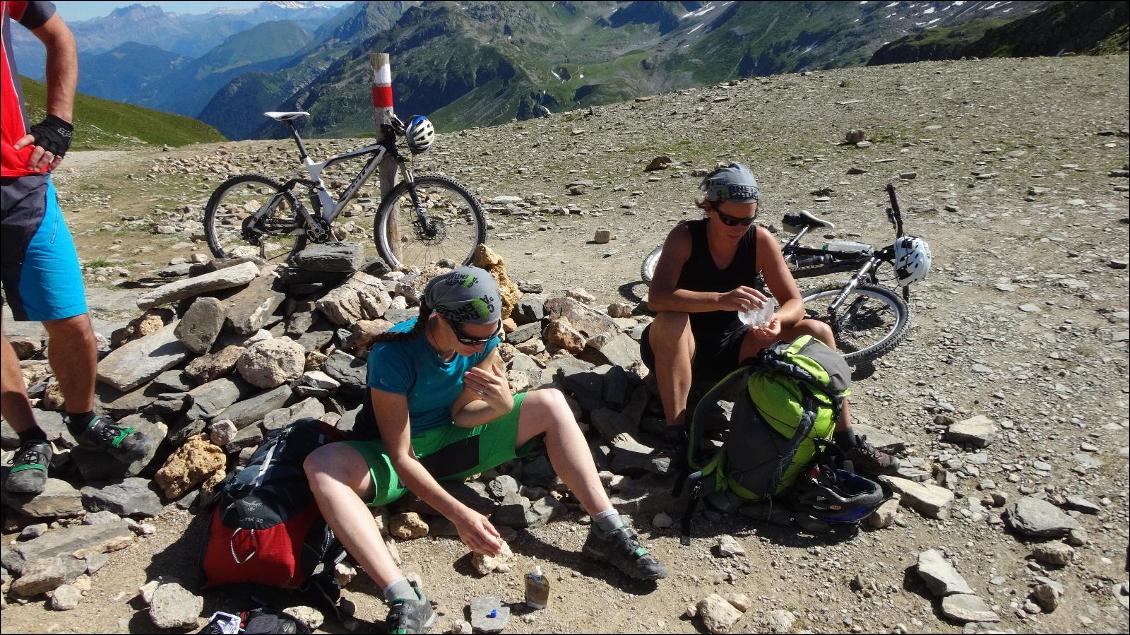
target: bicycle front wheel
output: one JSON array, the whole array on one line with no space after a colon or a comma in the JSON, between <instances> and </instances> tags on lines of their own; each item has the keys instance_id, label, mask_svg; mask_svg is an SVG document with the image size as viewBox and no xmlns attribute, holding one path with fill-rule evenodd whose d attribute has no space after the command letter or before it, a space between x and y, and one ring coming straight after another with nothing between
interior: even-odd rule
<instances>
[{"instance_id":1,"label":"bicycle front wheel","mask_svg":"<svg viewBox=\"0 0 1130 635\"><path fill-rule=\"evenodd\" d=\"M205 208L204 223L205 234L211 251L216 258L256 256L270 262L282 262L305 247L306 239L302 216L294 196L273 179L259 174L246 174L233 177L222 183L212 194Z\"/></svg>"},{"instance_id":2,"label":"bicycle front wheel","mask_svg":"<svg viewBox=\"0 0 1130 635\"><path fill-rule=\"evenodd\" d=\"M409 182L401 182L383 199L377 212L374 236L381 257L394 269L422 269L431 265L454 267L471 263L475 248L486 240L486 221L482 210L475 196L466 188L452 179L441 175L422 175Z\"/></svg>"},{"instance_id":3,"label":"bicycle front wheel","mask_svg":"<svg viewBox=\"0 0 1130 635\"><path fill-rule=\"evenodd\" d=\"M803 293L807 317L828 323L833 329L838 347L849 365L872 361L894 349L907 335L910 319L909 310L902 298L887 288L868 284L860 284L847 297L833 319L827 309L843 289L842 285L830 284Z\"/></svg>"}]
</instances>

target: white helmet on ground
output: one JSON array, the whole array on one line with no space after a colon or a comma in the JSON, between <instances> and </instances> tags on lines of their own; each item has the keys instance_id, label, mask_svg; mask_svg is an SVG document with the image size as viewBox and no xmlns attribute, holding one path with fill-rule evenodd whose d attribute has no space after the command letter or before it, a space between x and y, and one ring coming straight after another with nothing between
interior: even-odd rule
<instances>
[{"instance_id":1,"label":"white helmet on ground","mask_svg":"<svg viewBox=\"0 0 1130 635\"><path fill-rule=\"evenodd\" d=\"M905 286L924 279L931 267L932 257L930 249L926 241L918 237L912 236L905 236L897 239L894 245L895 255L894 263L897 281L900 286Z\"/></svg>"},{"instance_id":2,"label":"white helmet on ground","mask_svg":"<svg viewBox=\"0 0 1130 635\"><path fill-rule=\"evenodd\" d=\"M434 141L435 137L435 131L433 125L427 117L420 115L416 115L411 118L405 129L405 135L407 144L410 150L414 153L420 153L428 150Z\"/></svg>"}]
</instances>

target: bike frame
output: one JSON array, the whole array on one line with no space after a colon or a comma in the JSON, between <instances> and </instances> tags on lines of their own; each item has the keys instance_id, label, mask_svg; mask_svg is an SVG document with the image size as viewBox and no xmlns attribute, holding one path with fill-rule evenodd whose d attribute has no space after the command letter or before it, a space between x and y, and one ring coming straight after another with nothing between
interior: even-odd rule
<instances>
[{"instance_id":1,"label":"bike frame","mask_svg":"<svg viewBox=\"0 0 1130 635\"><path fill-rule=\"evenodd\" d=\"M289 191L294 184L300 183L311 188L318 198L320 209L319 223L308 210L302 209L310 228L322 226L327 227L341 214L345 206L377 170L382 160L391 153L396 158L399 170L404 181L413 182L413 176L404 159L397 151L395 143L395 135L389 135L386 142L380 142L335 155L321 162L315 162L309 155L302 139L293 123L286 121L286 125L290 128L291 135L298 148L301 161L309 177L308 179L295 178L287 181L282 188ZM336 201L326 188L321 176L324 170L334 164L367 154L372 155Z\"/></svg>"}]
</instances>

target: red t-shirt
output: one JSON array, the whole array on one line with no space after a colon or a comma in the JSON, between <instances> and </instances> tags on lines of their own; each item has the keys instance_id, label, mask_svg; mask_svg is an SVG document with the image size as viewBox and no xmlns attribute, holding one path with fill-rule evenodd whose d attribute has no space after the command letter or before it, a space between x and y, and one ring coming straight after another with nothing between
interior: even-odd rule
<instances>
[{"instance_id":1,"label":"red t-shirt","mask_svg":"<svg viewBox=\"0 0 1130 635\"><path fill-rule=\"evenodd\" d=\"M0 92L0 177L16 177L48 172L47 166L40 170L30 170L26 166L35 146L29 145L17 151L14 147L15 142L28 133L29 126L23 106L24 102L11 45L10 18L14 19L30 30L41 27L55 12L54 4L46 1L16 1L0 0L0 11L2 15L2 36L3 44L0 48L0 81L2 85Z\"/></svg>"}]
</instances>

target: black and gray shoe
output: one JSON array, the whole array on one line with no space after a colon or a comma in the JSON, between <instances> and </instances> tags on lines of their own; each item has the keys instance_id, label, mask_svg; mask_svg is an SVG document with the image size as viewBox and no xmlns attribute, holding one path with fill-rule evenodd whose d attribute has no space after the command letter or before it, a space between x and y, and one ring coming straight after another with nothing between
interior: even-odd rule
<instances>
[{"instance_id":1,"label":"black and gray shoe","mask_svg":"<svg viewBox=\"0 0 1130 635\"><path fill-rule=\"evenodd\" d=\"M95 415L88 424L86 430L77 438L80 446L104 451L118 461L127 465L151 455L154 448L154 441L132 427L124 427L116 425L112 418L102 415Z\"/></svg>"},{"instance_id":2,"label":"black and gray shoe","mask_svg":"<svg viewBox=\"0 0 1130 635\"><path fill-rule=\"evenodd\" d=\"M866 436L856 436L854 445L844 450L844 458L852 463L854 470L861 475L870 476L887 475L894 474L898 469L900 464L898 458L890 454L877 449L866 440Z\"/></svg>"},{"instance_id":3,"label":"black and gray shoe","mask_svg":"<svg viewBox=\"0 0 1130 635\"><path fill-rule=\"evenodd\" d=\"M5 491L10 494L24 496L34 496L43 492L48 475L48 468L53 457L52 445L47 440L36 440L23 443L12 459L12 466L4 486Z\"/></svg>"},{"instance_id":4,"label":"black and gray shoe","mask_svg":"<svg viewBox=\"0 0 1130 635\"><path fill-rule=\"evenodd\" d=\"M399 599L391 602L390 609L385 621L387 632L393 634L428 633L435 622L437 617L430 603L419 588L414 582L409 582L418 598L414 600Z\"/></svg>"},{"instance_id":5,"label":"black and gray shoe","mask_svg":"<svg viewBox=\"0 0 1130 635\"><path fill-rule=\"evenodd\" d=\"M581 551L587 556L593 559L610 563L623 573L633 579L652 581L665 578L668 574L667 569L641 544L637 535L624 526L610 532L603 532L593 524Z\"/></svg>"}]
</instances>

